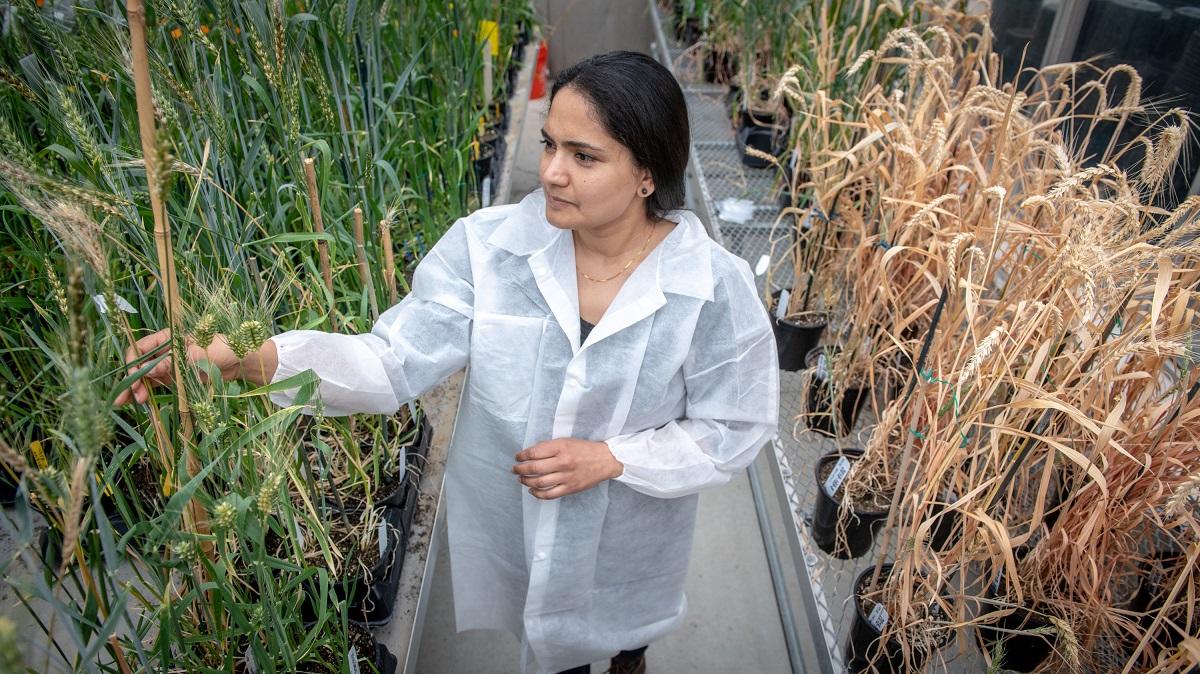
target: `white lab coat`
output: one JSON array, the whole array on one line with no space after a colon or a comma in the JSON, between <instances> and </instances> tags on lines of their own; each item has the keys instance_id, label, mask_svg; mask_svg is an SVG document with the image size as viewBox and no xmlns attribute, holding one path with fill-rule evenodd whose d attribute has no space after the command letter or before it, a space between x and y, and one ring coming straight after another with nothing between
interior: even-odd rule
<instances>
[{"instance_id":1,"label":"white lab coat","mask_svg":"<svg viewBox=\"0 0 1200 674\"><path fill-rule=\"evenodd\" d=\"M326 414L390 413L464 366L470 364L448 457L444 484L457 629L495 628L508 630L523 640L525 670L560 671L651 643L681 625L686 608L684 588L700 489L725 483L751 462L777 428L778 373L774 338L747 264L711 241L695 214L678 210L666 216L679 224L631 274L585 344L581 344L573 237L546 222L543 194L537 190L518 204L484 208L456 222L417 267L411 293L380 317L370 334L348 335L296 330L274 337L280 358L275 382L310 368L321 377L319 392ZM625 474L585 492L546 502L532 497L511 471L515 452L545 440L567 437L607 442ZM291 404L291 394L272 394L277 404Z\"/></svg>"}]
</instances>

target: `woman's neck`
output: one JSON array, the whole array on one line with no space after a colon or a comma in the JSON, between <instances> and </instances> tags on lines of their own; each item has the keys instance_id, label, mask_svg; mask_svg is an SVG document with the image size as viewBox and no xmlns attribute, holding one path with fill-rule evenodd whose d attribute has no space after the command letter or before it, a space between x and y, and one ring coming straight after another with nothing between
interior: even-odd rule
<instances>
[{"instance_id":1,"label":"woman's neck","mask_svg":"<svg viewBox=\"0 0 1200 674\"><path fill-rule=\"evenodd\" d=\"M581 253L586 257L606 262L622 260L639 248L654 229L656 221L646 217L644 213L640 213L633 217L623 218L601 227L573 230L577 251L577 258Z\"/></svg>"}]
</instances>

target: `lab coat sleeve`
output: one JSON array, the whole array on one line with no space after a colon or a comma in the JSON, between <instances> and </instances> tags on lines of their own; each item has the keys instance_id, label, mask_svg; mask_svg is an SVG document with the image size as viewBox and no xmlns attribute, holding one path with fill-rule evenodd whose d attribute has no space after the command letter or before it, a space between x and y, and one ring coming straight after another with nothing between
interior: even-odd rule
<instances>
[{"instance_id":1,"label":"lab coat sleeve","mask_svg":"<svg viewBox=\"0 0 1200 674\"><path fill-rule=\"evenodd\" d=\"M702 307L683 370L686 401L685 417L657 428L615 437L606 442L615 457L624 465L624 473L615 479L644 494L664 498L679 497L728 482L734 474L750 464L763 444L775 436L778 422L778 368L774 336L747 265L739 259L729 275L718 282L713 301Z\"/></svg>"},{"instance_id":2,"label":"lab coat sleeve","mask_svg":"<svg viewBox=\"0 0 1200 674\"><path fill-rule=\"evenodd\" d=\"M450 228L415 268L411 291L402 301L383 313L368 334L349 335L307 330L288 331L272 338L278 350L278 364L273 383L310 369L321 379L318 394L325 415L336 416L358 413L389 414L467 364L474 293L470 251L465 223L461 220ZM297 390L271 393L271 400L280 406L293 404Z\"/></svg>"}]
</instances>

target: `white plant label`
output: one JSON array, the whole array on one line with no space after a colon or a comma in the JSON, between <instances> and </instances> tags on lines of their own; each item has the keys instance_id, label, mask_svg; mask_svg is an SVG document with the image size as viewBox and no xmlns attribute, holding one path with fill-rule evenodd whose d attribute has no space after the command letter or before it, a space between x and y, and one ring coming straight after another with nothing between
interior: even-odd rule
<instances>
[{"instance_id":1,"label":"white plant label","mask_svg":"<svg viewBox=\"0 0 1200 674\"><path fill-rule=\"evenodd\" d=\"M298 544L301 550L306 549L306 541L304 533L299 521L295 521L295 532Z\"/></svg>"},{"instance_id":2,"label":"white plant label","mask_svg":"<svg viewBox=\"0 0 1200 674\"><path fill-rule=\"evenodd\" d=\"M362 674L359 666L356 646L352 646L347 654L348 668L350 674Z\"/></svg>"},{"instance_id":3,"label":"white plant label","mask_svg":"<svg viewBox=\"0 0 1200 674\"><path fill-rule=\"evenodd\" d=\"M1005 569L1001 568L995 579L992 584L992 591L995 595L999 593L1001 583L1003 579Z\"/></svg>"},{"instance_id":4,"label":"white plant label","mask_svg":"<svg viewBox=\"0 0 1200 674\"><path fill-rule=\"evenodd\" d=\"M246 670L248 674L258 674L258 669L252 653L252 648L248 645L245 650L244 657L246 664Z\"/></svg>"},{"instance_id":5,"label":"white plant label","mask_svg":"<svg viewBox=\"0 0 1200 674\"><path fill-rule=\"evenodd\" d=\"M828 361L824 352L819 353L817 358L816 377L823 380L828 379L829 375Z\"/></svg>"},{"instance_id":6,"label":"white plant label","mask_svg":"<svg viewBox=\"0 0 1200 674\"><path fill-rule=\"evenodd\" d=\"M764 254L759 259L755 267L755 276L762 276L768 269L770 260L769 256Z\"/></svg>"},{"instance_id":7,"label":"white plant label","mask_svg":"<svg viewBox=\"0 0 1200 674\"><path fill-rule=\"evenodd\" d=\"M491 205L492 197L492 178L490 176L484 178L481 185L481 204L483 207L487 207Z\"/></svg>"},{"instance_id":8,"label":"white plant label","mask_svg":"<svg viewBox=\"0 0 1200 674\"><path fill-rule=\"evenodd\" d=\"M841 456L838 460L824 483L824 487L827 493L831 495L835 494L850 471L851 463L845 456Z\"/></svg>"},{"instance_id":9,"label":"white plant label","mask_svg":"<svg viewBox=\"0 0 1200 674\"><path fill-rule=\"evenodd\" d=\"M379 557L383 559L387 549L388 544L387 527L386 521L381 519L378 525L377 536L379 548Z\"/></svg>"},{"instance_id":10,"label":"white plant label","mask_svg":"<svg viewBox=\"0 0 1200 674\"><path fill-rule=\"evenodd\" d=\"M881 603L877 603L872 609L867 619L869 624L878 632L882 633L888 623L889 617L887 610Z\"/></svg>"},{"instance_id":11,"label":"white plant label","mask_svg":"<svg viewBox=\"0 0 1200 674\"><path fill-rule=\"evenodd\" d=\"M790 291L784 288L781 292L780 297L775 310L776 319L783 319L786 315L788 305L790 297Z\"/></svg>"},{"instance_id":12,"label":"white plant label","mask_svg":"<svg viewBox=\"0 0 1200 674\"><path fill-rule=\"evenodd\" d=\"M132 306L129 302L119 295L113 295L118 309L127 313L134 314L138 313L137 309ZM93 295L93 300L101 314L107 314L109 309L105 298L102 294Z\"/></svg>"}]
</instances>

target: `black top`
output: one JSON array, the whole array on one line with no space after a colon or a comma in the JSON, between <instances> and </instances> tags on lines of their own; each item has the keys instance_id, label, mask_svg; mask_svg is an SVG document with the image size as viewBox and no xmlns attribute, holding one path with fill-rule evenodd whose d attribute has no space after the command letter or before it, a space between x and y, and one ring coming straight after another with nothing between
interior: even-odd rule
<instances>
[{"instance_id":1,"label":"black top","mask_svg":"<svg viewBox=\"0 0 1200 674\"><path fill-rule=\"evenodd\" d=\"M580 317L580 323L581 327L580 334L580 344L583 344L587 340L588 336L595 325L588 322Z\"/></svg>"}]
</instances>

